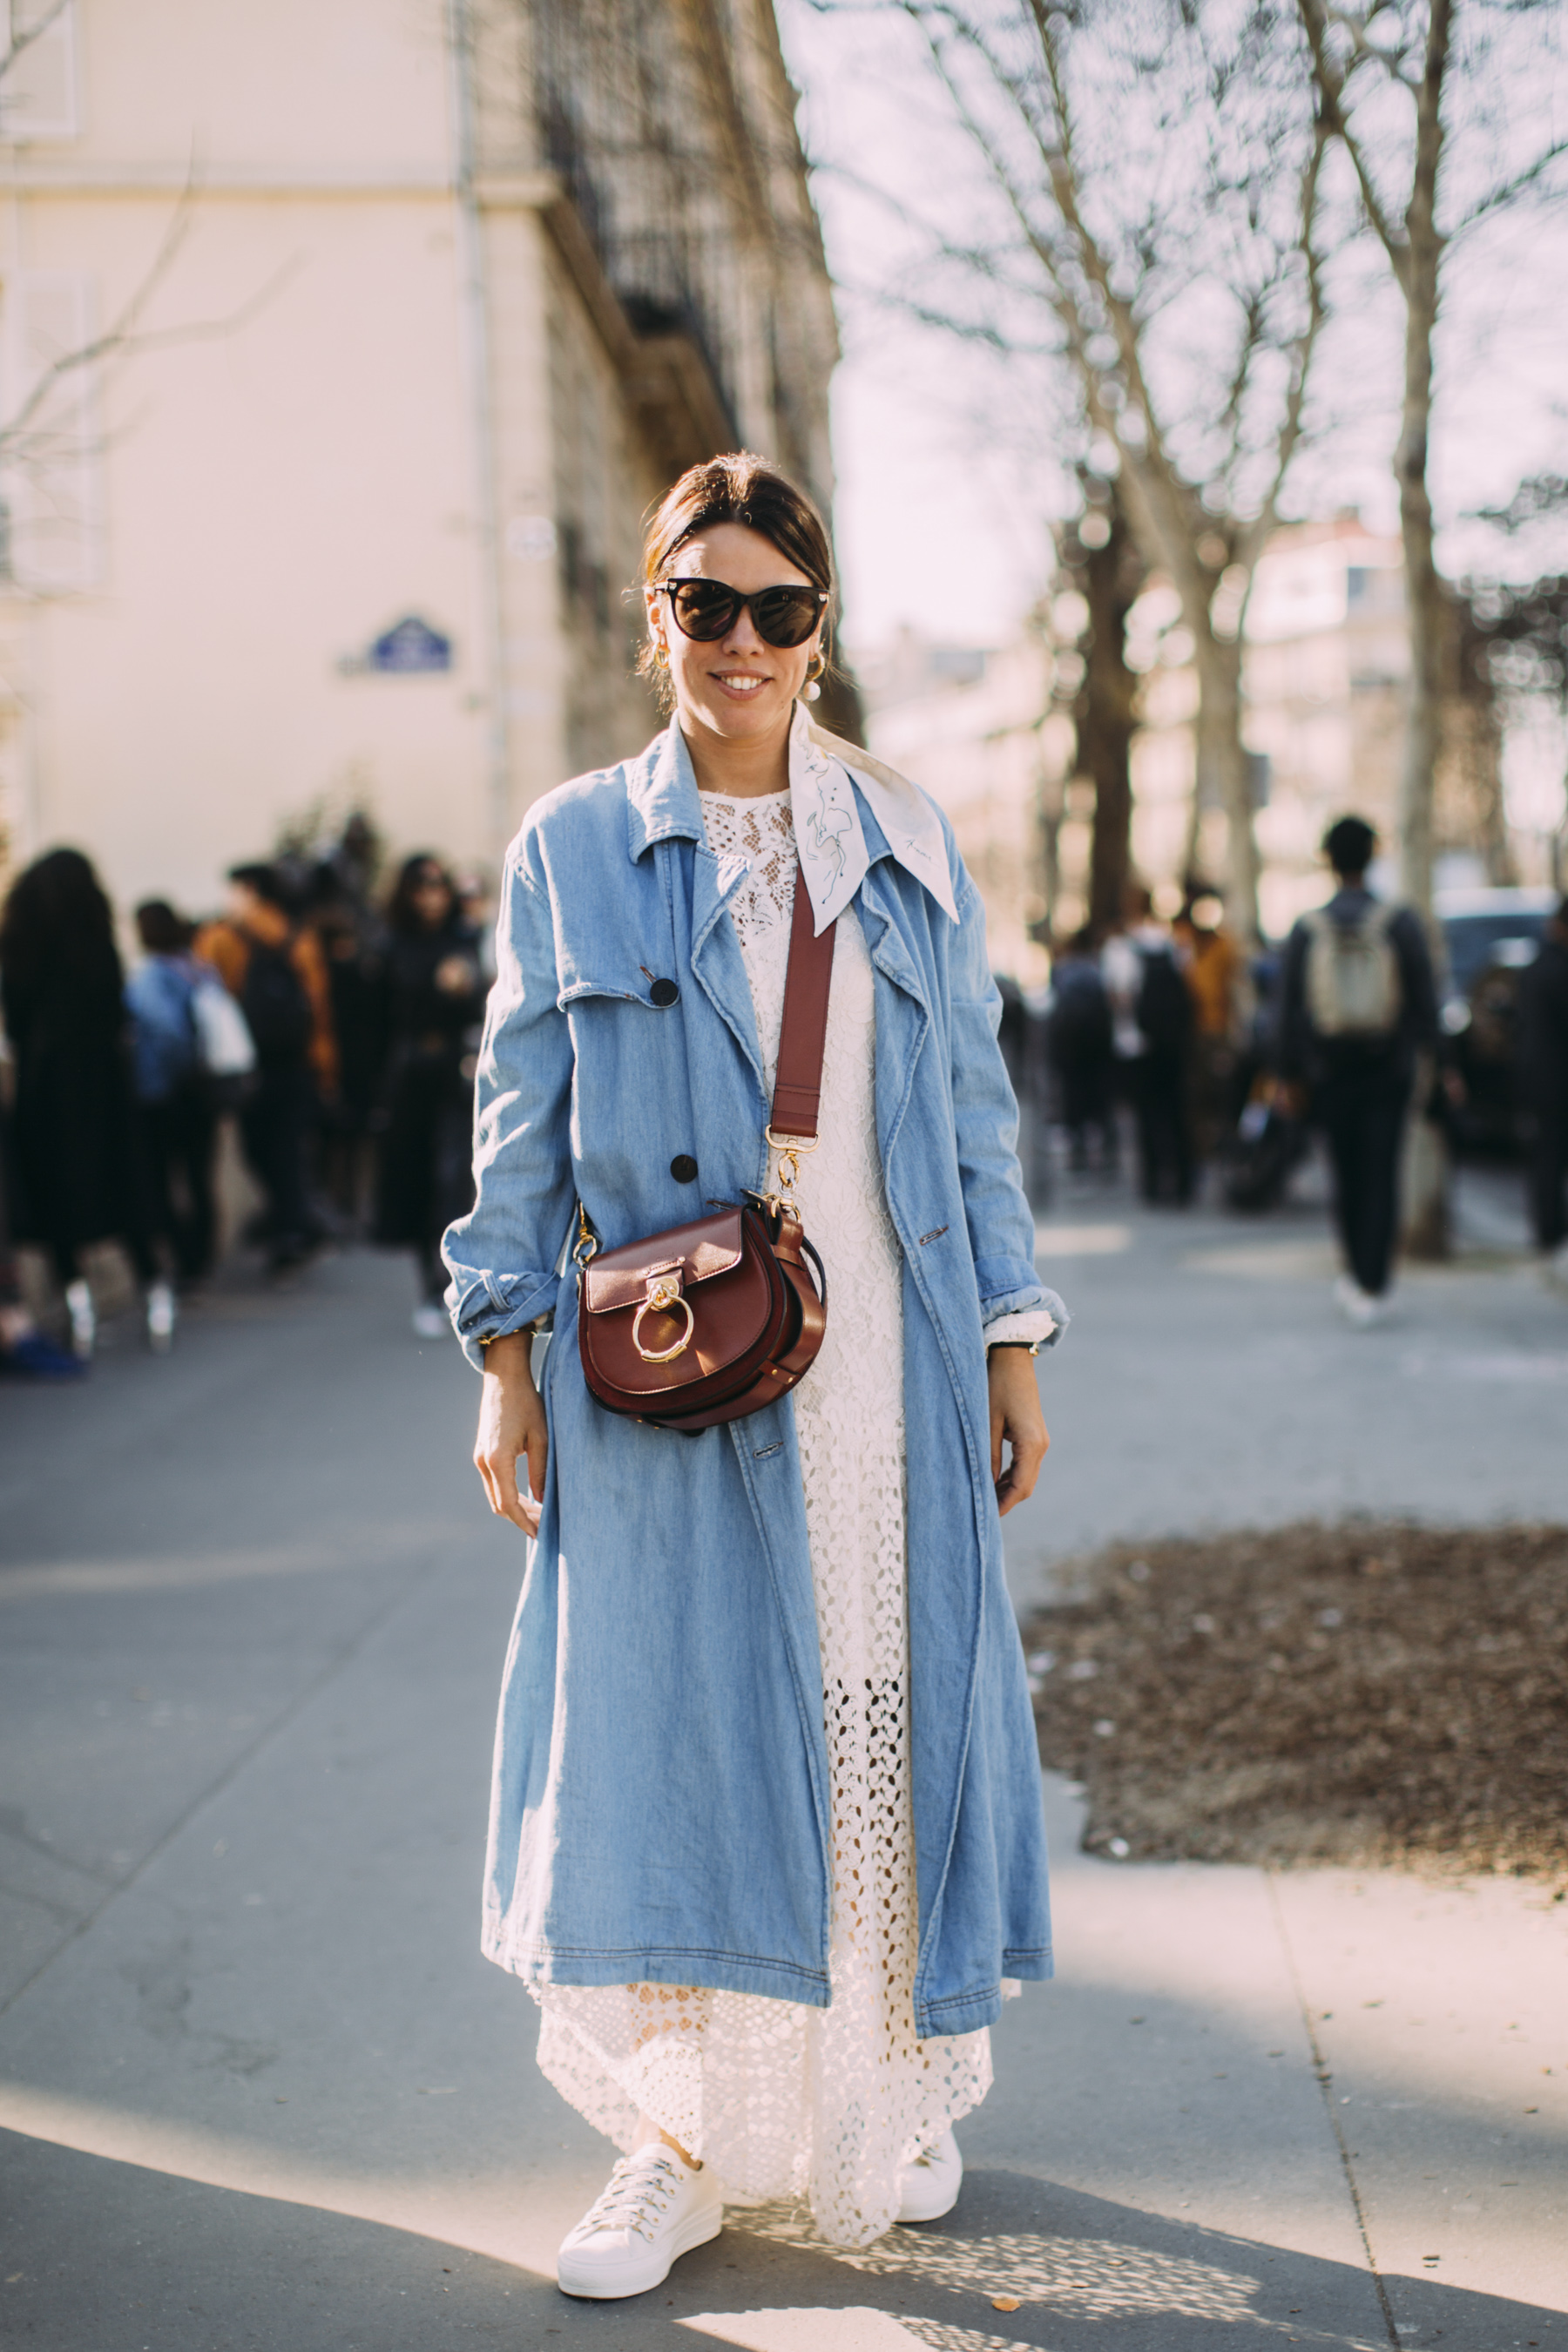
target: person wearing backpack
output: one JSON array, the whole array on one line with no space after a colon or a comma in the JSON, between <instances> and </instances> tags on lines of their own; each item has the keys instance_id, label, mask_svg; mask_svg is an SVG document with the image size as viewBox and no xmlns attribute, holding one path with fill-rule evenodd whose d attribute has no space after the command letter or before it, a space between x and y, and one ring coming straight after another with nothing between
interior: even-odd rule
<instances>
[{"instance_id":1,"label":"person wearing backpack","mask_svg":"<svg viewBox=\"0 0 1568 2352\"><path fill-rule=\"evenodd\" d=\"M165 900L151 899L137 906L133 918L144 957L126 980L125 1001L132 1017L132 1077L142 1135L153 1231L170 1246L181 1285L199 1283L211 1271L216 1234L213 1171L217 1114L214 1092L204 1067L195 1000L204 972L190 952L191 928Z\"/></svg>"},{"instance_id":2,"label":"person wearing backpack","mask_svg":"<svg viewBox=\"0 0 1568 2352\"><path fill-rule=\"evenodd\" d=\"M1384 1315L1397 1228L1398 1172L1402 1140L1419 1055L1436 1044L1437 1020L1433 970L1422 924L1415 910L1381 902L1367 887L1365 876L1378 843L1365 820L1347 814L1330 828L1321 845L1339 885L1327 905L1300 918L1289 936L1283 962L1278 1052L1279 1100L1284 1109L1307 1108L1327 1139L1333 1170L1335 1220L1346 1266L1335 1283L1335 1298L1350 1322L1363 1328Z\"/></svg>"},{"instance_id":3,"label":"person wearing backpack","mask_svg":"<svg viewBox=\"0 0 1568 2352\"><path fill-rule=\"evenodd\" d=\"M1114 1050L1136 1119L1141 1196L1147 1202L1188 1206L1193 1199L1194 1176L1188 1089L1188 1069L1193 1027L1193 999L1176 958L1170 932L1155 917L1152 894L1144 886L1129 887L1125 928L1106 940L1100 964L1112 1011Z\"/></svg>"},{"instance_id":4,"label":"person wearing backpack","mask_svg":"<svg viewBox=\"0 0 1568 2352\"><path fill-rule=\"evenodd\" d=\"M246 1159L267 1199L263 1224L270 1272L283 1272L302 1263L320 1238L320 1226L309 1201L307 1151L320 1106L337 1093L338 1065L326 963L314 935L292 925L280 877L268 865L245 864L229 870L230 900L228 917L203 928L194 943L196 957L214 965L243 1012L257 1053L254 1082L239 1106L239 1126Z\"/></svg>"}]
</instances>

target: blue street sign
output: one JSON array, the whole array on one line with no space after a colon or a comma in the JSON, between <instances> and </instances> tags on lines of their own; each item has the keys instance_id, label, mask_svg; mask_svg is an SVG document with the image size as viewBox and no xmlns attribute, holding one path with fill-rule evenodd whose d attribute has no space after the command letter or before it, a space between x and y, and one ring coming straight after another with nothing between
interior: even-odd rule
<instances>
[{"instance_id":1,"label":"blue street sign","mask_svg":"<svg viewBox=\"0 0 1568 2352\"><path fill-rule=\"evenodd\" d=\"M418 615L406 615L381 635L371 645L365 665L371 671L402 675L449 671L453 665L453 641Z\"/></svg>"}]
</instances>

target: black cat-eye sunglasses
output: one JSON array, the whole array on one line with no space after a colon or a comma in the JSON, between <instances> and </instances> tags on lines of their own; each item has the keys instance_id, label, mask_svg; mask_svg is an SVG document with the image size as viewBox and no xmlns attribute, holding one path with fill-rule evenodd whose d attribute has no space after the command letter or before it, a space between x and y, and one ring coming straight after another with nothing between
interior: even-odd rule
<instances>
[{"instance_id":1,"label":"black cat-eye sunglasses","mask_svg":"<svg viewBox=\"0 0 1568 2352\"><path fill-rule=\"evenodd\" d=\"M759 637L775 648L793 648L804 644L816 627L828 594L811 586L779 585L745 594L715 579L672 579L660 583L660 592L669 596L673 619L683 635L693 641L710 644L728 635L742 610L749 610Z\"/></svg>"}]
</instances>

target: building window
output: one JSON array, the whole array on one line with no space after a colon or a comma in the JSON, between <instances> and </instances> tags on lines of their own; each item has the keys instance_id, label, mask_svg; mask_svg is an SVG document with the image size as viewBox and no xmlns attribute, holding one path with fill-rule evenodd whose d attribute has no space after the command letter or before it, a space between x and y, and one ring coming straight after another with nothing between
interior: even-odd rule
<instances>
[{"instance_id":1,"label":"building window","mask_svg":"<svg viewBox=\"0 0 1568 2352\"><path fill-rule=\"evenodd\" d=\"M48 0L11 0L8 14L10 42L17 51L10 67L0 78L0 141L25 143L76 137L80 128L76 0L68 0L56 12Z\"/></svg>"},{"instance_id":2,"label":"building window","mask_svg":"<svg viewBox=\"0 0 1568 2352\"><path fill-rule=\"evenodd\" d=\"M10 574L20 585L42 594L76 593L96 585L100 570L102 435L99 414L99 367L78 359L92 343L96 310L94 280L84 272L25 272L5 280L0 294L0 491L9 517Z\"/></svg>"}]
</instances>

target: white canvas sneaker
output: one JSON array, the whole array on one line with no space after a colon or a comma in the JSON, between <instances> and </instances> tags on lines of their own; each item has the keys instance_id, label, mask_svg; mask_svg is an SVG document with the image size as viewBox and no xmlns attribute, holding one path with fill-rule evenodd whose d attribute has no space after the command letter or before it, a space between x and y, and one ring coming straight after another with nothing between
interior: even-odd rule
<instances>
[{"instance_id":1,"label":"white canvas sneaker","mask_svg":"<svg viewBox=\"0 0 1568 2352\"><path fill-rule=\"evenodd\" d=\"M145 1310L147 1342L153 1352L164 1353L172 1348L177 1319L176 1301L172 1286L166 1280L159 1279L150 1285L146 1293Z\"/></svg>"},{"instance_id":2,"label":"white canvas sneaker","mask_svg":"<svg viewBox=\"0 0 1568 2352\"><path fill-rule=\"evenodd\" d=\"M97 1318L89 1286L84 1278L79 1278L66 1286L65 1297L69 1320L72 1351L79 1360L89 1361L94 1354L97 1333Z\"/></svg>"},{"instance_id":3,"label":"white canvas sneaker","mask_svg":"<svg viewBox=\"0 0 1568 2352\"><path fill-rule=\"evenodd\" d=\"M666 2142L655 2140L616 2163L605 2189L563 2242L558 2255L558 2284L566 2294L585 2298L614 2299L642 2294L664 2281L676 2258L718 2235L723 2221L722 2196L710 2165L693 2169Z\"/></svg>"},{"instance_id":4,"label":"white canvas sneaker","mask_svg":"<svg viewBox=\"0 0 1568 2352\"><path fill-rule=\"evenodd\" d=\"M1387 1320L1391 1311L1391 1302L1387 1295L1374 1296L1364 1291L1348 1276L1342 1275L1337 1278L1334 1287L1334 1297L1342 1313L1352 1328L1365 1329Z\"/></svg>"},{"instance_id":5,"label":"white canvas sneaker","mask_svg":"<svg viewBox=\"0 0 1568 2352\"><path fill-rule=\"evenodd\" d=\"M952 2210L957 2200L963 2182L963 2159L951 2127L935 2146L902 2168L900 2175L900 2205L895 2218L898 2222L926 2221L942 2218Z\"/></svg>"}]
</instances>

